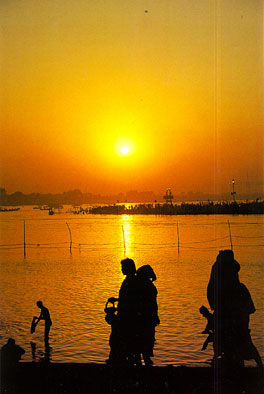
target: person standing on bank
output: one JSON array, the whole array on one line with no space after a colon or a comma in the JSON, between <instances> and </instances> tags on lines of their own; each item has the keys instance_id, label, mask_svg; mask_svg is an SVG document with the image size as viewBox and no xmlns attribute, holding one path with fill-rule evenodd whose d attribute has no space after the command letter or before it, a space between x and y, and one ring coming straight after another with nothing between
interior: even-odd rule
<instances>
[{"instance_id":1,"label":"person standing on bank","mask_svg":"<svg viewBox=\"0 0 264 394\"><path fill-rule=\"evenodd\" d=\"M256 312L256 310L249 291L245 285L239 281L239 275L240 265L234 258L234 254L232 250L221 250L218 255L216 261L212 267L211 274L207 289L207 297L211 308L214 312L213 319L213 337L215 357L217 362L220 357L227 368L244 368L244 360L254 359L263 373L263 366L262 361L257 349L254 345L251 338L249 326L250 315Z\"/></svg>"},{"instance_id":2,"label":"person standing on bank","mask_svg":"<svg viewBox=\"0 0 264 394\"><path fill-rule=\"evenodd\" d=\"M126 258L121 261L121 268L122 272L126 277L122 283L119 292L119 298L112 297L108 299L108 302L113 303L118 301L117 314L112 330L109 343L111 348L110 354L107 363L116 362L120 364L126 364L133 365L137 362L135 354L136 330L137 319L138 293L136 273L136 269L134 261L130 258Z\"/></svg>"},{"instance_id":3,"label":"person standing on bank","mask_svg":"<svg viewBox=\"0 0 264 394\"><path fill-rule=\"evenodd\" d=\"M50 319L50 314L48 308L43 305L42 301L37 301L36 305L41 309L41 311L40 315L37 319L35 323L36 325L40 320L44 320L45 323L44 338L45 343L48 343L49 339L49 334L50 328L52 324L51 317Z\"/></svg>"},{"instance_id":4,"label":"person standing on bank","mask_svg":"<svg viewBox=\"0 0 264 394\"><path fill-rule=\"evenodd\" d=\"M153 365L153 361L150 358L154 356L153 351L155 340L155 328L160 322L158 315L157 294L157 290L153 282L157 279L154 271L150 265L142 265L137 271L137 282L138 298L137 321L136 329L137 335L137 339L136 343L137 347L137 352L140 356L140 359L142 354L145 365Z\"/></svg>"}]
</instances>

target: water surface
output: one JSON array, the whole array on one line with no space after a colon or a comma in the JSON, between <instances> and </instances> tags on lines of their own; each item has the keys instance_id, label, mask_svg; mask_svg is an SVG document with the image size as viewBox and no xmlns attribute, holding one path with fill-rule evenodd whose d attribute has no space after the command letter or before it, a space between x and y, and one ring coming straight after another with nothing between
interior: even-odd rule
<instances>
[{"instance_id":1,"label":"water surface","mask_svg":"<svg viewBox=\"0 0 264 394\"><path fill-rule=\"evenodd\" d=\"M32 361L31 342L36 346L35 360L42 358L45 353L43 342L43 323L39 324L34 335L29 334L32 316L40 314L35 301L40 300L49 308L53 323L50 334L51 358L53 362L103 362L108 356L109 349L108 342L110 327L104 320L104 306L108 297L118 295L119 288L124 278L120 269L120 261L124 256L134 258L137 267L149 263L154 269L157 276L158 301L161 324L156 328L155 365L180 364L188 365L208 362L212 356L212 346L205 351L200 351L205 337L201 334L207 321L198 313L201 305L207 306L206 290L211 268L219 249L229 248L232 240L235 256L241 265L240 279L249 289L257 310L251 318L250 326L253 340L260 353L264 356L263 330L264 326L263 269L264 230L263 215L229 216L224 215L210 216L114 216L74 215L66 212L49 217L47 211L34 210L30 207L23 207L17 212L1 213L0 221L1 237L1 245L0 286L1 333L0 344L4 344L9 336L26 350L23 360ZM26 224L26 258L24 258L24 219ZM70 236L66 221L70 227L72 238L72 254L69 247ZM228 224L230 220L231 240Z\"/></svg>"}]
</instances>

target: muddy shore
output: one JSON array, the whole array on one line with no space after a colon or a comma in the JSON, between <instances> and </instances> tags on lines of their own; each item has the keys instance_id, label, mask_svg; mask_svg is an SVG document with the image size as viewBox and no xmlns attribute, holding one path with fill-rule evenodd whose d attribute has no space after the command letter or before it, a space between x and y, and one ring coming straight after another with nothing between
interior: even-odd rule
<instances>
[{"instance_id":1,"label":"muddy shore","mask_svg":"<svg viewBox=\"0 0 264 394\"><path fill-rule=\"evenodd\" d=\"M16 371L1 376L1 393L10 394L83 394L141 394L145 393L156 394L264 394L263 376L257 368L245 368L242 373L224 373L223 371L208 367L161 367L119 368L99 364L65 363L30 363L24 362L18 364Z\"/></svg>"}]
</instances>

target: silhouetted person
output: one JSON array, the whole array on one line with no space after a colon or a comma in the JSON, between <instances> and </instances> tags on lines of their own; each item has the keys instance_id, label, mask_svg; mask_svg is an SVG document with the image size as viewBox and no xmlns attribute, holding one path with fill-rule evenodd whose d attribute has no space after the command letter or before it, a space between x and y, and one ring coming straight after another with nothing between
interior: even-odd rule
<instances>
[{"instance_id":1,"label":"silhouetted person","mask_svg":"<svg viewBox=\"0 0 264 394\"><path fill-rule=\"evenodd\" d=\"M12 338L9 338L7 342L1 349L1 365L4 367L15 367L21 358L21 357L25 352L26 351L14 342L16 341Z\"/></svg>"},{"instance_id":2,"label":"silhouetted person","mask_svg":"<svg viewBox=\"0 0 264 394\"><path fill-rule=\"evenodd\" d=\"M36 321L36 325L40 320L44 320L45 324L44 335L44 340L46 344L49 340L49 333L52 322L50 316L49 310L43 305L42 301L37 301L36 305L41 309L40 315L37 319Z\"/></svg>"},{"instance_id":3,"label":"silhouetted person","mask_svg":"<svg viewBox=\"0 0 264 394\"><path fill-rule=\"evenodd\" d=\"M12 393L12 387L14 383L14 377L16 373L16 368L18 363L22 356L25 352L25 350L16 344L14 338L9 338L7 342L1 349L1 378L2 384L1 382L3 392L10 389Z\"/></svg>"},{"instance_id":4,"label":"silhouetted person","mask_svg":"<svg viewBox=\"0 0 264 394\"><path fill-rule=\"evenodd\" d=\"M214 345L215 355L226 361L227 366L235 367L244 366L244 359L253 359L257 362L258 366L262 367L261 359L256 348L253 344L251 339L249 327L249 316L256 310L249 292L246 286L242 283L240 283L238 273L240 269L240 265L234 258L233 251L229 250L219 251L217 259L212 268L211 275L208 285L207 292L208 300L212 310L214 310Z\"/></svg>"},{"instance_id":5,"label":"silhouetted person","mask_svg":"<svg viewBox=\"0 0 264 394\"><path fill-rule=\"evenodd\" d=\"M117 315L117 308L114 303L119 299L112 297L107 300L107 302L104 310L106 314L105 319L108 324L111 325L111 333L109 338L109 342L110 350L109 357L105 362L109 364L113 364L124 363L126 360L126 348L125 343L126 342L122 341L121 330ZM109 303L113 305L109 307Z\"/></svg>"},{"instance_id":6,"label":"silhouetted person","mask_svg":"<svg viewBox=\"0 0 264 394\"><path fill-rule=\"evenodd\" d=\"M116 319L111 323L112 329L109 342L111 349L108 362L113 362L135 364L135 341L136 335L137 303L137 286L136 269L134 261L132 259L126 258L121 261L121 267L122 273L127 276L122 283L119 292L119 298L110 297L107 302L113 303L118 301L117 314Z\"/></svg>"},{"instance_id":7,"label":"silhouetted person","mask_svg":"<svg viewBox=\"0 0 264 394\"><path fill-rule=\"evenodd\" d=\"M136 281L137 281L136 276L136 269L134 261L128 258L121 260L121 268L122 272L126 277L122 283L119 291L118 306L118 316L125 315L130 315L131 310L134 312L136 308L135 306L135 302L137 294Z\"/></svg>"},{"instance_id":8,"label":"silhouetted person","mask_svg":"<svg viewBox=\"0 0 264 394\"><path fill-rule=\"evenodd\" d=\"M230 297L236 296L238 285L239 287L239 278L238 273L240 269L239 263L234 259L234 255L232 250L224 250L219 252L216 261L213 265L211 270L211 274L207 289L207 296L209 304L212 310L225 310L230 309Z\"/></svg>"},{"instance_id":9,"label":"silhouetted person","mask_svg":"<svg viewBox=\"0 0 264 394\"><path fill-rule=\"evenodd\" d=\"M121 336L121 340L125 345L125 353L126 359L129 364L133 364L137 363L135 351L136 332L137 314L137 307L138 303L137 299L138 295L137 290L137 286L136 269L134 261L130 258L126 258L121 261L121 268L122 272L126 277L123 282L121 286L119 291L118 308L118 322L120 329Z\"/></svg>"},{"instance_id":10,"label":"silhouetted person","mask_svg":"<svg viewBox=\"0 0 264 394\"><path fill-rule=\"evenodd\" d=\"M152 365L153 350L155 341L155 328L159 323L157 300L157 289L153 283L156 279L155 273L150 265L142 265L137 271L137 284L138 294L137 319L136 323L137 343L137 351L140 355L142 354L145 365Z\"/></svg>"}]
</instances>

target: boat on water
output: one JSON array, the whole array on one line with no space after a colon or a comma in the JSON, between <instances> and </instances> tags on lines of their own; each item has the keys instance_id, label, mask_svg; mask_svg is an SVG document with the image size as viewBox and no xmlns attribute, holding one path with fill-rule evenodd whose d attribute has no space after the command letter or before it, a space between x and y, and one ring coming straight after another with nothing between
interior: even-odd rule
<instances>
[{"instance_id":1,"label":"boat on water","mask_svg":"<svg viewBox=\"0 0 264 394\"><path fill-rule=\"evenodd\" d=\"M38 206L34 206L33 209L38 209L42 211L48 211L48 214L51 215L55 214L56 213L62 213L59 211L63 209L63 205L55 204L57 205L53 204L52 206L46 205ZM54 211L57 210L56 212Z\"/></svg>"},{"instance_id":2,"label":"boat on water","mask_svg":"<svg viewBox=\"0 0 264 394\"><path fill-rule=\"evenodd\" d=\"M38 206L34 206L33 209L45 210L49 210L49 206L47 205L40 205Z\"/></svg>"},{"instance_id":3,"label":"boat on water","mask_svg":"<svg viewBox=\"0 0 264 394\"><path fill-rule=\"evenodd\" d=\"M4 208L0 207L0 212L9 212L18 211L21 209L19 207L13 208Z\"/></svg>"}]
</instances>

